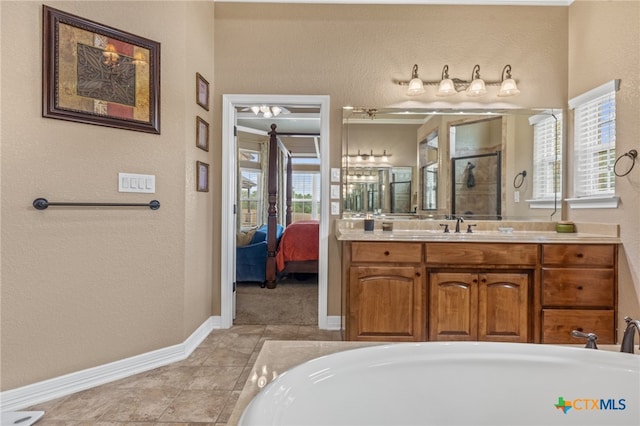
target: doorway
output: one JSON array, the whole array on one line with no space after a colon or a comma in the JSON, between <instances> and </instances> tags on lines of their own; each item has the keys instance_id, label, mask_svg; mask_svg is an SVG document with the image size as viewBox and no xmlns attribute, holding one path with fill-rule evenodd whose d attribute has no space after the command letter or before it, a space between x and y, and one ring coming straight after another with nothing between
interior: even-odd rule
<instances>
[{"instance_id":1,"label":"doorway","mask_svg":"<svg viewBox=\"0 0 640 426\"><path fill-rule=\"evenodd\" d=\"M304 107L309 106L318 107L320 112L320 141L319 145L320 159L320 191L322 200L328 200L330 192L329 145L329 96L281 95L223 95L222 152L222 203L221 208L222 220L221 239L222 243L221 274L221 328L230 328L233 324L234 301L235 297L233 285L235 277L235 238L237 177L236 172L238 165L235 130L237 121L237 108L253 104L274 104ZM328 329L327 305L328 245L328 235L330 212L328 203L322 202L320 208L319 243L318 278L318 325L320 329Z\"/></svg>"}]
</instances>

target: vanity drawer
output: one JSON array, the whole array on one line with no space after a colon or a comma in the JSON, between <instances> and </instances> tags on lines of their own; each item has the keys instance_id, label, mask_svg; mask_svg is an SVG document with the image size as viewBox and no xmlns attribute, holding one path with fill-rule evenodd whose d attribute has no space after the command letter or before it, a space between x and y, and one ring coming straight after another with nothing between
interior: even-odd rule
<instances>
[{"instance_id":1,"label":"vanity drawer","mask_svg":"<svg viewBox=\"0 0 640 426\"><path fill-rule=\"evenodd\" d=\"M614 269L565 269L543 268L543 277L542 306L549 306L601 307L614 308Z\"/></svg>"},{"instance_id":2,"label":"vanity drawer","mask_svg":"<svg viewBox=\"0 0 640 426\"><path fill-rule=\"evenodd\" d=\"M473 265L536 265L538 249L536 244L506 244L498 243L494 244L480 243L426 243L426 256L427 264Z\"/></svg>"},{"instance_id":3,"label":"vanity drawer","mask_svg":"<svg viewBox=\"0 0 640 426\"><path fill-rule=\"evenodd\" d=\"M543 309L542 316L542 343L561 344L579 344L584 342L580 339L576 338L571 335L572 330L578 330L587 333L595 333L598 337L597 344L615 344L614 327L614 310L574 310L552 309Z\"/></svg>"},{"instance_id":4,"label":"vanity drawer","mask_svg":"<svg viewBox=\"0 0 640 426\"><path fill-rule=\"evenodd\" d=\"M422 263L422 243L392 242L353 242L351 252L352 262L371 262L394 263Z\"/></svg>"},{"instance_id":5,"label":"vanity drawer","mask_svg":"<svg viewBox=\"0 0 640 426\"><path fill-rule=\"evenodd\" d=\"M613 267L614 263L614 258L615 246L610 244L598 245L564 244L544 244L542 247L544 265L585 266L608 266Z\"/></svg>"}]
</instances>

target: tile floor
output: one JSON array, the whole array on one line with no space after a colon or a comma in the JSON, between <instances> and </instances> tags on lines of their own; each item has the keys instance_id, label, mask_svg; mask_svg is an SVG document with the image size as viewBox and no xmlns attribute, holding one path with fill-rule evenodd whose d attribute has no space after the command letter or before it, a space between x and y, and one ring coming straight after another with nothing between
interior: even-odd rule
<instances>
[{"instance_id":1,"label":"tile floor","mask_svg":"<svg viewBox=\"0 0 640 426\"><path fill-rule=\"evenodd\" d=\"M131 426L226 425L241 391L250 373L256 358L265 340L341 340L340 331L320 330L315 326L279 325L238 325L226 330L214 330L186 360L25 409L45 411L45 415L35 426L74 426L85 425L108 426Z\"/></svg>"}]
</instances>

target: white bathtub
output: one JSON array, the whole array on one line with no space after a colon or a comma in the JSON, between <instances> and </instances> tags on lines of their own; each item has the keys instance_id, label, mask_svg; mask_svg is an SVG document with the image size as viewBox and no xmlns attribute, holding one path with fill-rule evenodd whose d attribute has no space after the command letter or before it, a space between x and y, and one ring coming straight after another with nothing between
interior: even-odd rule
<instances>
[{"instance_id":1,"label":"white bathtub","mask_svg":"<svg viewBox=\"0 0 640 426\"><path fill-rule=\"evenodd\" d=\"M350 425L576 425L640 425L640 356L622 353L571 347L529 344L478 342L430 343L384 345L346 351L314 359L285 372L264 388L246 408L240 420L239 425Z\"/></svg>"}]
</instances>

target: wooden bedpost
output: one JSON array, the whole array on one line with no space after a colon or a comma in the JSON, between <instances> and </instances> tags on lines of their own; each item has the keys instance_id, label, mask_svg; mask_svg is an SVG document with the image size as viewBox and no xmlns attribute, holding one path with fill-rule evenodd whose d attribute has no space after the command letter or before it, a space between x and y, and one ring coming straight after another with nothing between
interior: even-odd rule
<instances>
[{"instance_id":1,"label":"wooden bedpost","mask_svg":"<svg viewBox=\"0 0 640 426\"><path fill-rule=\"evenodd\" d=\"M267 288L272 289L276 287L276 260L277 240L276 236L277 220L277 209L276 205L277 201L278 161L278 150L276 124L271 125L269 148L268 177L268 202L267 233L267 245L266 284Z\"/></svg>"},{"instance_id":2,"label":"wooden bedpost","mask_svg":"<svg viewBox=\"0 0 640 426\"><path fill-rule=\"evenodd\" d=\"M286 227L290 225L292 221L292 159L290 151L287 157L286 180L286 204L285 219Z\"/></svg>"}]
</instances>

